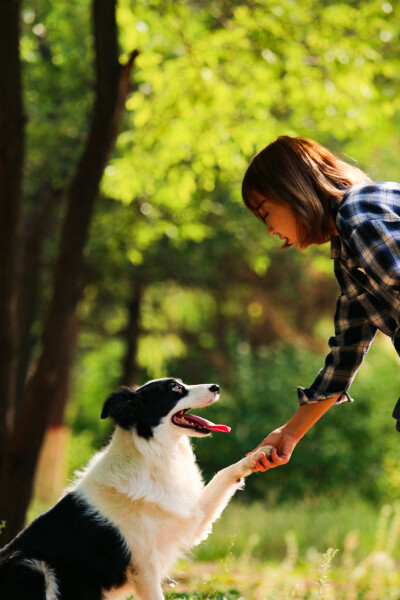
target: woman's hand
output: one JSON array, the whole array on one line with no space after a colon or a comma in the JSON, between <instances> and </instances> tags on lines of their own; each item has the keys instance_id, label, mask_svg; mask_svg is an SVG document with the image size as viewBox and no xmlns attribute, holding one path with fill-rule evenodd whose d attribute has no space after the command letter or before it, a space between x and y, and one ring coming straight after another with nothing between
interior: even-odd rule
<instances>
[{"instance_id":1,"label":"woman's hand","mask_svg":"<svg viewBox=\"0 0 400 600\"><path fill-rule=\"evenodd\" d=\"M263 452L261 454L261 461L253 461L254 465L253 472L259 471L263 472L267 470L287 463L289 460L294 449L298 442L316 421L334 404L341 394L338 394L330 398L319 402L301 405L293 417L283 426L275 430L262 441L257 448L248 454L247 456L262 446L267 445L274 446L268 459Z\"/></svg>"},{"instance_id":2,"label":"woman's hand","mask_svg":"<svg viewBox=\"0 0 400 600\"><path fill-rule=\"evenodd\" d=\"M261 453L261 461L253 460L254 467L251 470L255 472L259 471L264 472L267 470L287 463L299 439L287 431L283 427L277 429L270 434L251 452L247 454L247 456L256 451L259 447L267 445L274 446L268 459L264 453Z\"/></svg>"}]
</instances>

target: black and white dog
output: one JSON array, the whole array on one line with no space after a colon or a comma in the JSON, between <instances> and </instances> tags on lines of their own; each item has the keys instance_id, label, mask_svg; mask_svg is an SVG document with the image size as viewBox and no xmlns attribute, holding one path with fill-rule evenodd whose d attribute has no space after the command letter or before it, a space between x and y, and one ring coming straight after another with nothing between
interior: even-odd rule
<instances>
[{"instance_id":1,"label":"black and white dog","mask_svg":"<svg viewBox=\"0 0 400 600\"><path fill-rule=\"evenodd\" d=\"M219 388L216 384L187 385L176 379L168 378L151 381L136 390L124 388L110 395L103 406L101 418L112 417L117 427L108 446L94 456L87 467L56 505L37 519L0 552L0 600L110 600L116 598L126 598L133 593L135 600L163 600L161 582L178 557L208 536L213 522L221 513L237 489L243 486L243 479L251 473L252 462L262 451L269 453L270 447L265 447L217 473L208 485L204 486L189 440L188 436L204 437L215 431L230 431L229 427L216 424L187 412L213 403L219 398Z\"/></svg>"}]
</instances>

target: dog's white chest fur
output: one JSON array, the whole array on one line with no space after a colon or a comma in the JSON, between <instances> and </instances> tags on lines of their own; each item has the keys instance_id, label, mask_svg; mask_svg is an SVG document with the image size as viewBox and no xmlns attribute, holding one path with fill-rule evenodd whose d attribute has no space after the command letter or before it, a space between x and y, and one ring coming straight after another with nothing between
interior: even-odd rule
<instances>
[{"instance_id":1,"label":"dog's white chest fur","mask_svg":"<svg viewBox=\"0 0 400 600\"><path fill-rule=\"evenodd\" d=\"M94 457L86 470L72 489L76 492L102 515L117 527L123 536L132 554L132 565L134 569L150 563L159 565L159 575L163 577L181 552L187 550L197 542L196 534L204 515L199 503L199 499L204 488L203 482L187 437L180 437L173 448L164 446L161 440L145 441L147 452L142 454L136 444L132 443L132 433L117 429L108 448Z\"/></svg>"}]
</instances>

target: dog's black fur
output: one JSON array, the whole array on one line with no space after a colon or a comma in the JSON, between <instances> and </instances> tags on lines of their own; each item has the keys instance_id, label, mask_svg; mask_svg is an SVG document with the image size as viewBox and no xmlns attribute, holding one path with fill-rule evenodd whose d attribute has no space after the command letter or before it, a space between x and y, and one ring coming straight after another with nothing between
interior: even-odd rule
<instances>
[{"instance_id":1,"label":"dog's black fur","mask_svg":"<svg viewBox=\"0 0 400 600\"><path fill-rule=\"evenodd\" d=\"M46 599L44 577L40 572L23 563L27 558L45 562L56 574L59 592L58 597L67 600L71 599L100 600L102 588L106 589L124 584L126 569L130 561L130 553L127 549L123 539L117 530L111 523L107 526L96 518L96 514L88 514L89 507L85 505L72 493L66 495L50 510L39 517L13 540L0 554L0 600L42 600Z\"/></svg>"}]
</instances>

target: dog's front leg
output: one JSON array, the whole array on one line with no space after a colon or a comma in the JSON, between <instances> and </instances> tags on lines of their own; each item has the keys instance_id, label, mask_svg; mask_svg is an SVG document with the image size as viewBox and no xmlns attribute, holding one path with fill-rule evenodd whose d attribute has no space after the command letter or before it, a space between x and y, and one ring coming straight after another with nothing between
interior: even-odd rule
<instances>
[{"instance_id":1,"label":"dog's front leg","mask_svg":"<svg viewBox=\"0 0 400 600\"><path fill-rule=\"evenodd\" d=\"M164 596L162 590L159 578L156 573L150 572L145 574L136 576L133 584L134 586L134 596L135 600L164 600Z\"/></svg>"},{"instance_id":2,"label":"dog's front leg","mask_svg":"<svg viewBox=\"0 0 400 600\"><path fill-rule=\"evenodd\" d=\"M264 452L268 458L273 446L263 446L250 455L242 459L236 463L218 472L204 489L200 497L199 506L203 516L197 532L195 543L198 543L207 537L211 529L212 523L219 517L233 495L239 489L244 486L244 478L250 474L253 467L253 460L259 458L261 452Z\"/></svg>"}]
</instances>

